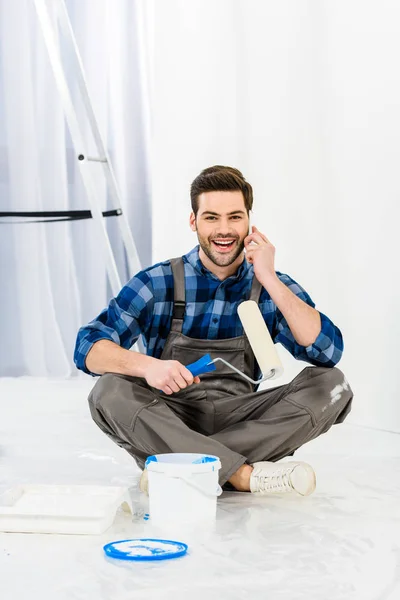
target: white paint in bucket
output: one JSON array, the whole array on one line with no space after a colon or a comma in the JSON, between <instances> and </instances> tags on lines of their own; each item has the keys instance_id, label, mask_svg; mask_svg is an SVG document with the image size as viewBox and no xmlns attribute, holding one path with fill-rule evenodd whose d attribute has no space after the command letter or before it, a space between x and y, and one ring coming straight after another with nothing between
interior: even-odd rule
<instances>
[{"instance_id":1,"label":"white paint in bucket","mask_svg":"<svg viewBox=\"0 0 400 600\"><path fill-rule=\"evenodd\" d=\"M174 453L150 456L145 463L148 472L150 522L156 525L164 525L170 522L196 524L214 520L216 515L217 497L223 492L218 482L218 475L221 465L219 458L214 456L188 453Z\"/></svg>"}]
</instances>

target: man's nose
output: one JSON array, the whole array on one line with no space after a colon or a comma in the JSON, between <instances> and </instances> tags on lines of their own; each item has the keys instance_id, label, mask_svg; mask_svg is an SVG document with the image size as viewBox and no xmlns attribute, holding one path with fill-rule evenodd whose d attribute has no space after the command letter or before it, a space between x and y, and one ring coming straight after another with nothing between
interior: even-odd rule
<instances>
[{"instance_id":1,"label":"man's nose","mask_svg":"<svg viewBox=\"0 0 400 600\"><path fill-rule=\"evenodd\" d=\"M225 221L223 218L219 224L219 229L222 234L223 231L225 235L228 236L233 230L232 224L227 218Z\"/></svg>"}]
</instances>

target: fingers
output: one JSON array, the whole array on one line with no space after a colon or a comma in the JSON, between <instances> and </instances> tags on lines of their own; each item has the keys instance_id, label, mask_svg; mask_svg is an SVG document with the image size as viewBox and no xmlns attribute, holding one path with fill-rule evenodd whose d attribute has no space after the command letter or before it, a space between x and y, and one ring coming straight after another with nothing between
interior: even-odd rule
<instances>
[{"instance_id":1,"label":"fingers","mask_svg":"<svg viewBox=\"0 0 400 600\"><path fill-rule=\"evenodd\" d=\"M178 393L179 391L187 386L186 382L181 378L172 376L168 376L170 377L165 378L163 382L157 386L162 390L165 394L170 395L174 393Z\"/></svg>"},{"instance_id":2,"label":"fingers","mask_svg":"<svg viewBox=\"0 0 400 600\"><path fill-rule=\"evenodd\" d=\"M258 232L253 232L245 238L245 246L250 244L252 241L259 245L262 244L268 243L268 240L264 237Z\"/></svg>"},{"instance_id":3,"label":"fingers","mask_svg":"<svg viewBox=\"0 0 400 600\"><path fill-rule=\"evenodd\" d=\"M263 233L258 230L256 226L253 226L253 232L258 233L263 239L266 243L270 243L268 239Z\"/></svg>"},{"instance_id":4,"label":"fingers","mask_svg":"<svg viewBox=\"0 0 400 600\"><path fill-rule=\"evenodd\" d=\"M186 387L192 383L193 383L193 377L191 373L184 367L182 370L182 366L174 376L174 380L178 386L182 389L186 388ZM188 375L183 371L187 371L189 375Z\"/></svg>"},{"instance_id":5,"label":"fingers","mask_svg":"<svg viewBox=\"0 0 400 600\"><path fill-rule=\"evenodd\" d=\"M261 240L265 242L266 243L270 243L269 239L266 236L266 235L261 232L257 227L253 225L252 228L252 232L248 235L246 239L249 239L249 241L254 241L257 243L261 243Z\"/></svg>"},{"instance_id":6,"label":"fingers","mask_svg":"<svg viewBox=\"0 0 400 600\"><path fill-rule=\"evenodd\" d=\"M165 385L162 389L162 390L166 395L170 395L174 393L178 393L179 392L187 386L186 384L181 386L181 387L174 382L170 382L169 385ZM194 379L193 377L193 383L196 384L200 384L201 382L200 378L197 375Z\"/></svg>"},{"instance_id":7,"label":"fingers","mask_svg":"<svg viewBox=\"0 0 400 600\"><path fill-rule=\"evenodd\" d=\"M186 385L191 385L193 382L193 376L192 374L185 366L181 365L181 368L180 373L182 377L185 381Z\"/></svg>"},{"instance_id":8,"label":"fingers","mask_svg":"<svg viewBox=\"0 0 400 600\"><path fill-rule=\"evenodd\" d=\"M167 385L167 387L168 387L175 393L179 392L181 388L175 380L170 380ZM186 386L187 385L183 386L186 387Z\"/></svg>"},{"instance_id":9,"label":"fingers","mask_svg":"<svg viewBox=\"0 0 400 600\"><path fill-rule=\"evenodd\" d=\"M200 378L198 377L193 378L192 374L184 365L177 361L176 360L167 383L166 382L162 389L165 394L170 395L173 393L176 393L194 383L200 383Z\"/></svg>"},{"instance_id":10,"label":"fingers","mask_svg":"<svg viewBox=\"0 0 400 600\"><path fill-rule=\"evenodd\" d=\"M152 359L151 363L149 363L145 371L144 376L149 386L161 391L167 395L177 393L194 383L199 384L201 379L197 376L194 378L191 372L181 363L175 360L170 360Z\"/></svg>"},{"instance_id":11,"label":"fingers","mask_svg":"<svg viewBox=\"0 0 400 600\"><path fill-rule=\"evenodd\" d=\"M251 234L244 239L244 245L247 252L248 249L250 245L251 248L251 242L253 241L251 237L252 234Z\"/></svg>"},{"instance_id":12,"label":"fingers","mask_svg":"<svg viewBox=\"0 0 400 600\"><path fill-rule=\"evenodd\" d=\"M245 257L247 261L249 264L253 264L253 254L248 253L247 252Z\"/></svg>"}]
</instances>

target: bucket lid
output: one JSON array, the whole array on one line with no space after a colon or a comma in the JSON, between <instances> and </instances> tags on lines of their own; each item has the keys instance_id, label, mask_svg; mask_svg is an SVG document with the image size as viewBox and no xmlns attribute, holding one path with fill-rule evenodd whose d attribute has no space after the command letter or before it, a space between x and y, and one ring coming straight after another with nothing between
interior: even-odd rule
<instances>
[{"instance_id":1,"label":"bucket lid","mask_svg":"<svg viewBox=\"0 0 400 600\"><path fill-rule=\"evenodd\" d=\"M131 539L115 541L107 544L103 548L106 555L115 559L133 561L148 561L174 559L182 556L186 554L188 549L187 545L181 542L171 540L138 538L139 539Z\"/></svg>"},{"instance_id":2,"label":"bucket lid","mask_svg":"<svg viewBox=\"0 0 400 600\"><path fill-rule=\"evenodd\" d=\"M163 454L149 456L145 463L145 468L151 471L160 471L160 472L179 469L196 473L212 471L218 471L221 467L221 463L218 457L211 455L207 455L191 453L169 453Z\"/></svg>"}]
</instances>

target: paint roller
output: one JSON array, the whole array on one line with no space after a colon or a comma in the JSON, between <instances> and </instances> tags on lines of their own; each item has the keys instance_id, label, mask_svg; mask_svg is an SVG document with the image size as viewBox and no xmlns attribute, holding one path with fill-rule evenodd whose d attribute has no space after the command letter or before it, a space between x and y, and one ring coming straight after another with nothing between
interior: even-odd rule
<instances>
[{"instance_id":1,"label":"paint roller","mask_svg":"<svg viewBox=\"0 0 400 600\"><path fill-rule=\"evenodd\" d=\"M186 366L187 369L195 376L216 370L215 364L218 360L223 363L236 372L245 379L256 385L268 379L274 379L280 376L283 371L283 366L275 349L274 344L258 305L255 301L250 300L242 303L238 306L238 314L249 342L262 374L262 377L258 380L254 380L220 357L214 359L208 354L197 361Z\"/></svg>"}]
</instances>

